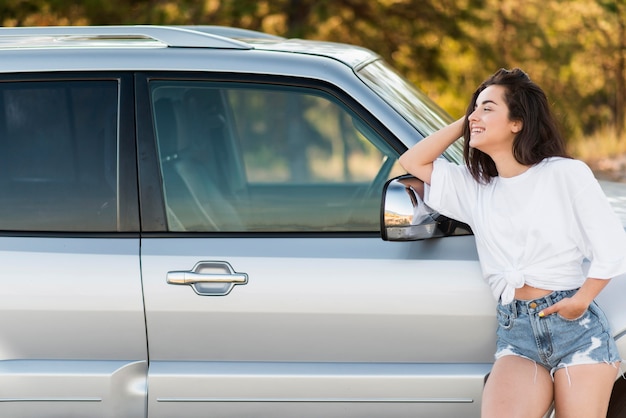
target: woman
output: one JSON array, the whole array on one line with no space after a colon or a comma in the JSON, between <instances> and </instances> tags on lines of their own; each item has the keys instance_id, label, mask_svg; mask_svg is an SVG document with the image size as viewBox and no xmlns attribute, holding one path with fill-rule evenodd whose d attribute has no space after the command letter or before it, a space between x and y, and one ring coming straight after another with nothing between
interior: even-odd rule
<instances>
[{"instance_id":1,"label":"woman","mask_svg":"<svg viewBox=\"0 0 626 418\"><path fill-rule=\"evenodd\" d=\"M482 407L482 417L542 417L554 401L557 417L605 417L613 384L620 366L620 358L605 316L593 300L612 278L626 272L626 234L589 168L584 163L567 157L563 140L552 117L545 94L523 71L501 69L485 81L476 91L464 117L421 141L401 156L400 162L407 171L428 184L427 205L441 213L469 224L474 232L482 270L498 302L497 315L498 319L496 360L484 389ZM462 135L465 139L463 167L438 158L446 148ZM582 265L585 258L591 261L588 270Z\"/></svg>"}]
</instances>

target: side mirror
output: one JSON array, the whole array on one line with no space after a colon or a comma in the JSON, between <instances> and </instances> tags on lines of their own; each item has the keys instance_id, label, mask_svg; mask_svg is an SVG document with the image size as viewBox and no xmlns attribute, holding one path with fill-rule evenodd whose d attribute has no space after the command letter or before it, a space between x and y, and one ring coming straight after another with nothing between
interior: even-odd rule
<instances>
[{"instance_id":1,"label":"side mirror","mask_svg":"<svg viewBox=\"0 0 626 418\"><path fill-rule=\"evenodd\" d=\"M470 227L465 224L449 218L438 213L427 206L424 202L424 182L410 175L405 175L387 181L383 189L381 213L381 234L383 240L392 241L412 241L452 235L465 235L472 234Z\"/></svg>"}]
</instances>

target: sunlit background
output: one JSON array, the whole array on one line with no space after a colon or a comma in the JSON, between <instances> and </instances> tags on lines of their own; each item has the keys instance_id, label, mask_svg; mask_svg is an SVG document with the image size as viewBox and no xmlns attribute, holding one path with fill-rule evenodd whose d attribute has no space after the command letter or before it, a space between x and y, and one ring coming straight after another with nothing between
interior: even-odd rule
<instances>
[{"instance_id":1,"label":"sunlit background","mask_svg":"<svg viewBox=\"0 0 626 418\"><path fill-rule=\"evenodd\" d=\"M400 0L136 0L2 0L0 4L0 21L3 26L129 24L226 25L258 30L282 36L320 39L362 45L378 53L456 118L463 114L470 95L479 83L498 68L522 67L546 91L567 137L569 150L575 156L585 160L601 175L621 179L621 171L626 165L621 156L626 153L626 70L626 0Z\"/></svg>"}]
</instances>

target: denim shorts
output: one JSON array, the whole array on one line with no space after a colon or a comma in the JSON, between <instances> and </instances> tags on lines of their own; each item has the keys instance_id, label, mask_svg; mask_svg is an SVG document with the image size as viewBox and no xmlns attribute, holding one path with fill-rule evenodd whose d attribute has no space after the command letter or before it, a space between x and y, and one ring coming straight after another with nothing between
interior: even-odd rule
<instances>
[{"instance_id":1,"label":"denim shorts","mask_svg":"<svg viewBox=\"0 0 626 418\"><path fill-rule=\"evenodd\" d=\"M545 367L553 375L558 369L576 365L603 363L613 364L621 360L605 314L596 303L592 302L587 311L577 319L569 320L556 313L542 318L538 315L541 310L575 294L577 289L564 291L556 291L536 300L516 300L506 305L498 304L497 311L498 322L496 359L509 355L515 355L529 359Z\"/></svg>"}]
</instances>

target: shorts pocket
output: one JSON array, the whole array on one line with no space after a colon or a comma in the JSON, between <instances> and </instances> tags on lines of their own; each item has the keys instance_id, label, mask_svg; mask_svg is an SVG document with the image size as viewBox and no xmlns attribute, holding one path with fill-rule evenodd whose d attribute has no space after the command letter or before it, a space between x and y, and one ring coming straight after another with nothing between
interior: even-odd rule
<instances>
[{"instance_id":1,"label":"shorts pocket","mask_svg":"<svg viewBox=\"0 0 626 418\"><path fill-rule=\"evenodd\" d=\"M592 318L595 317L604 331L611 335L611 329L607 318L603 310L599 307L595 301L590 304L588 311L592 316Z\"/></svg>"},{"instance_id":2,"label":"shorts pocket","mask_svg":"<svg viewBox=\"0 0 626 418\"><path fill-rule=\"evenodd\" d=\"M586 309L579 317L571 319L569 318L567 318L561 315L557 312L556 315L558 318L566 322L578 322L582 320L587 316L589 315L589 309Z\"/></svg>"},{"instance_id":3,"label":"shorts pocket","mask_svg":"<svg viewBox=\"0 0 626 418\"><path fill-rule=\"evenodd\" d=\"M511 311L509 306L504 306L498 303L497 310L497 317L498 325L504 329L508 329L512 327L514 317Z\"/></svg>"}]
</instances>

